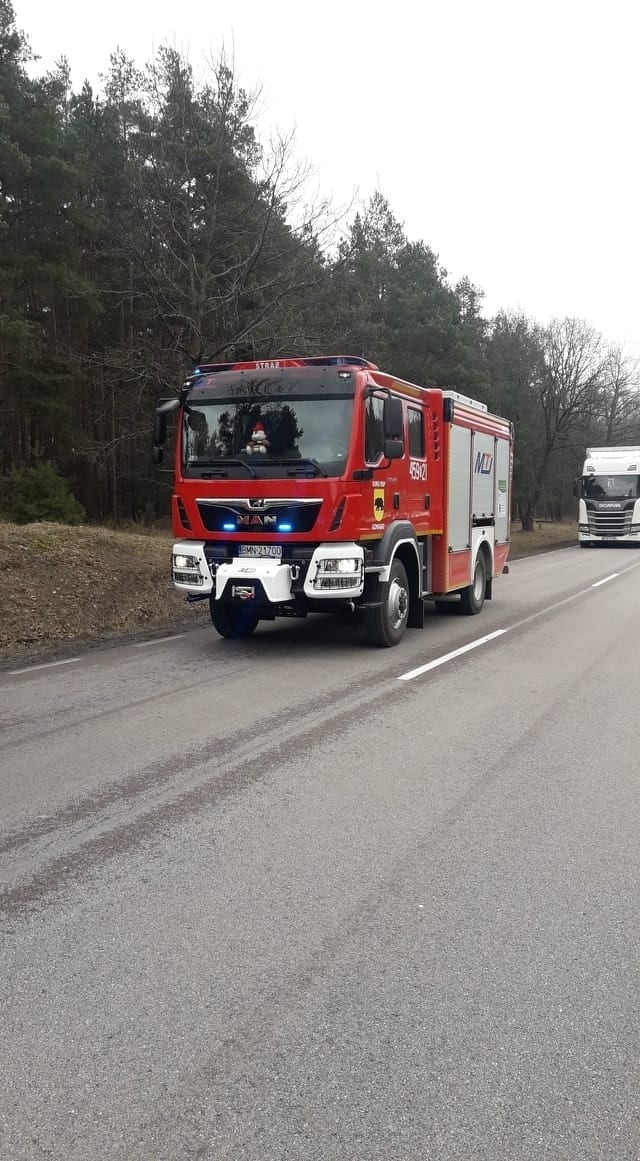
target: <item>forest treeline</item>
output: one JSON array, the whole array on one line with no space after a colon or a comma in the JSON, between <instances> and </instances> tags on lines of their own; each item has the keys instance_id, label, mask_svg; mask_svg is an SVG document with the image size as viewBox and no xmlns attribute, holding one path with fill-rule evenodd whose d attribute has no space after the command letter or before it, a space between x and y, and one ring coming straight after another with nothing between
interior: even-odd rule
<instances>
[{"instance_id":1,"label":"forest treeline","mask_svg":"<svg viewBox=\"0 0 640 1161\"><path fill-rule=\"evenodd\" d=\"M293 139L260 140L253 101L222 57L201 77L175 49L162 47L149 67L139 68L121 52L113 53L100 93L87 84L75 92L64 60L52 72L34 76L27 36L17 28L10 0L0 0L0 514L15 514L15 498L58 489L72 493L69 516L112 521L150 520L165 512L171 481L150 467L150 437L155 399L172 392L195 362L341 352L363 355L392 373L418 383L452 387L486 402L516 424L515 505L526 529L536 515L556 519L574 510L570 487L586 443L640 441L640 397L636 364L585 321L566 317L546 326L510 310L485 318L482 291L465 278L454 284L427 242L410 239L379 191L360 210L341 215L319 197L309 198L309 175L296 160Z\"/></svg>"}]
</instances>

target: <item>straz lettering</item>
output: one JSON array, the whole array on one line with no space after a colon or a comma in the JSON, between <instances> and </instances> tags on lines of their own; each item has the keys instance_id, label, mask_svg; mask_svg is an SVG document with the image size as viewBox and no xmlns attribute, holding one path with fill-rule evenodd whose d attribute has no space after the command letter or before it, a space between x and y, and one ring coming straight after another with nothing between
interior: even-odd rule
<instances>
[{"instance_id":1,"label":"straz lettering","mask_svg":"<svg viewBox=\"0 0 640 1161\"><path fill-rule=\"evenodd\" d=\"M283 383L255 382L256 381L238 384L230 384L224 393L231 399L250 397L268 397L282 395L293 394L296 384L291 382Z\"/></svg>"},{"instance_id":2,"label":"straz lettering","mask_svg":"<svg viewBox=\"0 0 640 1161\"><path fill-rule=\"evenodd\" d=\"M493 462L493 454L486 452L478 452L476 456L475 463L474 472L478 474L489 475L491 474Z\"/></svg>"},{"instance_id":3,"label":"straz lettering","mask_svg":"<svg viewBox=\"0 0 640 1161\"><path fill-rule=\"evenodd\" d=\"M274 514L256 515L258 514L239 514L237 518L239 527L267 527L276 525L278 517Z\"/></svg>"},{"instance_id":4,"label":"straz lettering","mask_svg":"<svg viewBox=\"0 0 640 1161\"><path fill-rule=\"evenodd\" d=\"M409 471L410 478L415 481L425 481L427 478L427 467L425 462L410 460Z\"/></svg>"},{"instance_id":5,"label":"straz lettering","mask_svg":"<svg viewBox=\"0 0 640 1161\"><path fill-rule=\"evenodd\" d=\"M271 360L269 361L260 361L256 362L256 369L276 369L280 367L280 360Z\"/></svg>"}]
</instances>

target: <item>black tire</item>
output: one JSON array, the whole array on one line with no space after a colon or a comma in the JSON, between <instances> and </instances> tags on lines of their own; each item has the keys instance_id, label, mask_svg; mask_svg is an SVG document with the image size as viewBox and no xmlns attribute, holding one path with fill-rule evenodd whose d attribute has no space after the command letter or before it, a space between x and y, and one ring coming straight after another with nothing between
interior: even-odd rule
<instances>
[{"instance_id":1,"label":"black tire","mask_svg":"<svg viewBox=\"0 0 640 1161\"><path fill-rule=\"evenodd\" d=\"M485 600L487 575L486 560L483 552L479 552L476 561L472 583L461 591L460 611L466 615L476 615L482 610Z\"/></svg>"},{"instance_id":2,"label":"black tire","mask_svg":"<svg viewBox=\"0 0 640 1161\"><path fill-rule=\"evenodd\" d=\"M249 637L254 631L260 618L252 609L243 606L239 606L224 604L210 599L210 614L213 625L221 637L228 639L240 639Z\"/></svg>"},{"instance_id":3,"label":"black tire","mask_svg":"<svg viewBox=\"0 0 640 1161\"><path fill-rule=\"evenodd\" d=\"M593 545L591 541L580 541L579 543L581 548L585 549L587 548L591 548Z\"/></svg>"},{"instance_id":4,"label":"black tire","mask_svg":"<svg viewBox=\"0 0 640 1161\"><path fill-rule=\"evenodd\" d=\"M406 571L402 562L396 559L392 563L384 601L380 607L366 611L365 631L368 642L378 647L391 647L397 645L402 638L407 626L410 595Z\"/></svg>"}]
</instances>

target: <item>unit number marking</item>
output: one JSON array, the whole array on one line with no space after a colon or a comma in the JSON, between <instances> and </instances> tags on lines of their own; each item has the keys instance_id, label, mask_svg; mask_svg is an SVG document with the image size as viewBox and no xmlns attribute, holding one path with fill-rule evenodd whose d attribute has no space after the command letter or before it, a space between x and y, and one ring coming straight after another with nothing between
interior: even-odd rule
<instances>
[{"instance_id":1,"label":"unit number marking","mask_svg":"<svg viewBox=\"0 0 640 1161\"><path fill-rule=\"evenodd\" d=\"M425 462L410 460L409 469L409 474L411 479L417 481L425 481L427 478L427 467Z\"/></svg>"}]
</instances>

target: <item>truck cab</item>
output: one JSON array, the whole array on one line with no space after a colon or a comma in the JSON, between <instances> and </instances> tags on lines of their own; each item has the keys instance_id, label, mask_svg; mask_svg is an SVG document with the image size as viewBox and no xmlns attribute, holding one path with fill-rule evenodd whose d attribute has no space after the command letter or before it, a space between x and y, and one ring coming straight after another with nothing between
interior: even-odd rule
<instances>
[{"instance_id":1,"label":"truck cab","mask_svg":"<svg viewBox=\"0 0 640 1161\"><path fill-rule=\"evenodd\" d=\"M640 446L624 446L588 448L581 476L574 483L574 493L578 499L578 542L583 549L601 544L640 543Z\"/></svg>"}]
</instances>

